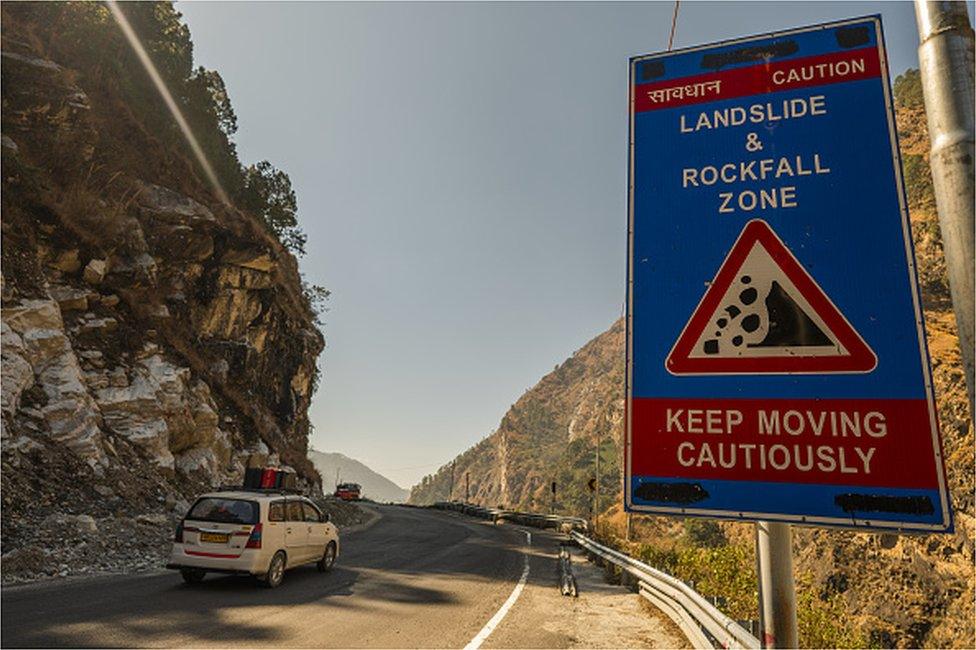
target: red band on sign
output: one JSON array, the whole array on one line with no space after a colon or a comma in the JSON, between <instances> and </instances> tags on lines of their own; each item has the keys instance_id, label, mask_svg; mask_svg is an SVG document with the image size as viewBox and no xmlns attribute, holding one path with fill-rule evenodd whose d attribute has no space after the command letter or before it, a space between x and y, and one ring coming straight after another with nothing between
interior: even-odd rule
<instances>
[{"instance_id":1,"label":"red band on sign","mask_svg":"<svg viewBox=\"0 0 976 650\"><path fill-rule=\"evenodd\" d=\"M643 112L781 91L867 79L880 76L880 62L877 48L870 47L861 49L732 69L725 71L636 85L634 89L635 112Z\"/></svg>"},{"instance_id":2,"label":"red band on sign","mask_svg":"<svg viewBox=\"0 0 976 650\"><path fill-rule=\"evenodd\" d=\"M870 399L855 400L815 399L740 400L736 399L637 399L632 400L632 471L634 475L678 478L868 486L914 489L939 489L934 464L929 460L934 452L927 401Z\"/></svg>"}]
</instances>

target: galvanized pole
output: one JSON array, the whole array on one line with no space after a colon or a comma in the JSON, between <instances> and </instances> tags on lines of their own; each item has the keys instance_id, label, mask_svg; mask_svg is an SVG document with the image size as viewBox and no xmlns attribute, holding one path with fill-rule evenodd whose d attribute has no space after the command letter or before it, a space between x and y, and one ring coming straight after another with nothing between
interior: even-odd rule
<instances>
[{"instance_id":1,"label":"galvanized pole","mask_svg":"<svg viewBox=\"0 0 976 650\"><path fill-rule=\"evenodd\" d=\"M762 630L761 643L763 648L798 648L797 618L791 542L791 529L787 523L760 521L756 523L756 549L759 584L760 624Z\"/></svg>"},{"instance_id":2,"label":"galvanized pole","mask_svg":"<svg viewBox=\"0 0 976 650\"><path fill-rule=\"evenodd\" d=\"M931 145L930 161L936 202L968 393L971 418L976 410L974 403L974 246L974 36L965 2L915 0L915 7L920 40L918 56Z\"/></svg>"},{"instance_id":3,"label":"galvanized pole","mask_svg":"<svg viewBox=\"0 0 976 650\"><path fill-rule=\"evenodd\" d=\"M455 461L452 461L451 465L450 484L449 490L448 501L453 501L454 478L455 468Z\"/></svg>"},{"instance_id":4,"label":"galvanized pole","mask_svg":"<svg viewBox=\"0 0 976 650\"><path fill-rule=\"evenodd\" d=\"M598 522L599 510L600 475L600 444L601 440L599 434L598 435L596 444L595 465L595 484L593 507L593 518L594 530Z\"/></svg>"}]
</instances>

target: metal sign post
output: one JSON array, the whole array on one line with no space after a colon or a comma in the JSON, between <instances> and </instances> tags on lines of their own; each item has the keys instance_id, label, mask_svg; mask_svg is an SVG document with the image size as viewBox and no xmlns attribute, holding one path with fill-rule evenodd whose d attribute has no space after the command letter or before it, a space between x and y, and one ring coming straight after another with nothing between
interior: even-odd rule
<instances>
[{"instance_id":1,"label":"metal sign post","mask_svg":"<svg viewBox=\"0 0 976 650\"><path fill-rule=\"evenodd\" d=\"M791 541L791 529L787 523L760 521L756 523L756 554L759 585L760 623L762 632L761 643L764 648L798 648L798 632Z\"/></svg>"},{"instance_id":2,"label":"metal sign post","mask_svg":"<svg viewBox=\"0 0 976 650\"><path fill-rule=\"evenodd\" d=\"M915 5L920 41L918 56L931 145L930 163L951 293L958 327L959 343L967 386L971 417L976 416L974 404L974 239L974 147L974 37L965 2L935 2L916 0Z\"/></svg>"},{"instance_id":3,"label":"metal sign post","mask_svg":"<svg viewBox=\"0 0 976 650\"><path fill-rule=\"evenodd\" d=\"M905 198L881 19L873 16L633 58L630 71L630 154L625 505L628 511L907 532L950 532L952 523Z\"/></svg>"}]
</instances>

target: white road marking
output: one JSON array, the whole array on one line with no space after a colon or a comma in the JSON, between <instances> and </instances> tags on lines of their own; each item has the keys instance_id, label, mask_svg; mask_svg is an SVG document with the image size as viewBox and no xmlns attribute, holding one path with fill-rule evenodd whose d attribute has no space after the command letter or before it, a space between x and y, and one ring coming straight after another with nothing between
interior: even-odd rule
<instances>
[{"instance_id":1,"label":"white road marking","mask_svg":"<svg viewBox=\"0 0 976 650\"><path fill-rule=\"evenodd\" d=\"M477 650L501 622L518 599L527 581L529 574L529 555L523 553L524 566L521 576L513 591L503 605L474 638L469 643L464 650ZM531 533L527 531L521 531L526 534L527 540L527 545L531 547Z\"/></svg>"}]
</instances>

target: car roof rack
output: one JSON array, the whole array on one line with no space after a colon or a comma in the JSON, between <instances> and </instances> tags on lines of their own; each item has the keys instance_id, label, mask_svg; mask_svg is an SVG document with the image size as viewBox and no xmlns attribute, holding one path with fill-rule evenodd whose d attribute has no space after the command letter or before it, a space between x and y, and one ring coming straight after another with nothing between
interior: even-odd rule
<instances>
[{"instance_id":1,"label":"car roof rack","mask_svg":"<svg viewBox=\"0 0 976 650\"><path fill-rule=\"evenodd\" d=\"M227 491L250 492L261 494L272 494L305 496L301 490L292 488L263 488L223 485L216 489L219 491Z\"/></svg>"}]
</instances>

